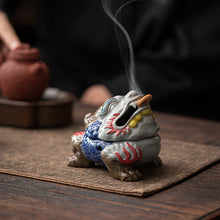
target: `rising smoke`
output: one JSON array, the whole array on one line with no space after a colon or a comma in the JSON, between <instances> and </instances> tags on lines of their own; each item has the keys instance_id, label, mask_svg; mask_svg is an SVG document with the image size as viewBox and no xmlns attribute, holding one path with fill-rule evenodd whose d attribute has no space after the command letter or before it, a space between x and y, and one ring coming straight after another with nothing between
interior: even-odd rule
<instances>
[{"instance_id":1,"label":"rising smoke","mask_svg":"<svg viewBox=\"0 0 220 220\"><path fill-rule=\"evenodd\" d=\"M132 90L132 89L137 91L138 92L143 95L143 93L139 87L136 81L135 74L136 76L134 53L132 43L129 35L127 31L124 26L120 23L119 18L123 9L128 5L132 3L141 0L133 0L127 1L120 6L115 12L113 12L112 5L112 0L102 0L102 4L103 8L106 13L114 23L115 27L115 31L120 50L125 68L126 75L128 79L129 85L129 89ZM124 41L127 42L126 43L127 51L122 45ZM124 40L123 42L123 40L120 36L124 36ZM114 0L117 1L119 0Z\"/></svg>"}]
</instances>

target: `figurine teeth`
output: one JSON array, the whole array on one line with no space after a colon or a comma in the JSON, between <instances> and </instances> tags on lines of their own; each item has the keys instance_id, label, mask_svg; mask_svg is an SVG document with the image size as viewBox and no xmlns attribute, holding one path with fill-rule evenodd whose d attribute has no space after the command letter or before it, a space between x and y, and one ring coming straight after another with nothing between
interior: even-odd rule
<instances>
[{"instance_id":1,"label":"figurine teeth","mask_svg":"<svg viewBox=\"0 0 220 220\"><path fill-rule=\"evenodd\" d=\"M131 102L131 106L135 108L138 107L135 105L137 104L133 102L132 104Z\"/></svg>"}]
</instances>

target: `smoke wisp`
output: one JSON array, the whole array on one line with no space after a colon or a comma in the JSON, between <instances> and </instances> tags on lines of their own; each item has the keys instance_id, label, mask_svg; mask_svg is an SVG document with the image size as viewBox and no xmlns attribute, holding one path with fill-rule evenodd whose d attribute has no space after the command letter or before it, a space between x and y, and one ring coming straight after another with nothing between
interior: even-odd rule
<instances>
[{"instance_id":1,"label":"smoke wisp","mask_svg":"<svg viewBox=\"0 0 220 220\"><path fill-rule=\"evenodd\" d=\"M124 65L125 67L125 71L128 79L129 85L129 89L132 90L132 89L137 91L141 94L143 94L136 81L135 74L136 76L135 62L134 53L132 43L129 35L127 31L123 25L122 25L118 19L118 17L122 15L121 14L122 10L128 5L132 3L141 0L132 0L128 1L120 6L116 11L115 13L113 12L112 5L112 0L102 0L102 5L105 12L114 23L116 36ZM120 36L124 36L126 48L122 47L123 41ZM126 51L124 50L127 49Z\"/></svg>"}]
</instances>

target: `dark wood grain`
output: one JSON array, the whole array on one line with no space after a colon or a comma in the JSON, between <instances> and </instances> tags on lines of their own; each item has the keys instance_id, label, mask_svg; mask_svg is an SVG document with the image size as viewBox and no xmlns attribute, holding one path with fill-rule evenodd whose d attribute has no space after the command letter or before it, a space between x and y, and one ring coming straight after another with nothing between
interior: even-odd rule
<instances>
[{"instance_id":1,"label":"dark wood grain","mask_svg":"<svg viewBox=\"0 0 220 220\"><path fill-rule=\"evenodd\" d=\"M43 219L45 218L54 219L116 219L127 220L136 218L141 219L196 219L220 207L220 175L220 163L194 177L177 185L152 196L145 198L139 198L91 190L75 187L41 181L4 174L0 174L0 181L1 185L0 192L1 196L0 203L0 216L4 219L9 219L15 217L23 217L26 219Z\"/></svg>"},{"instance_id":2,"label":"dark wood grain","mask_svg":"<svg viewBox=\"0 0 220 220\"><path fill-rule=\"evenodd\" d=\"M178 140L197 143L204 144L219 146L220 146L220 137L219 133L220 129L220 123L218 122L206 120L198 118L186 117L183 116L156 112L155 114L157 118L156 119L159 123L161 129L160 131L160 135L165 138L169 138L174 140Z\"/></svg>"},{"instance_id":3,"label":"dark wood grain","mask_svg":"<svg viewBox=\"0 0 220 220\"><path fill-rule=\"evenodd\" d=\"M147 198L140 198L109 193L93 190L42 181L10 175L0 174L0 219L119 219L123 220L136 219L196 219L204 217L220 207L220 165L219 163L179 184ZM156 118L160 125L161 129L160 133L162 137L173 139L205 144L220 145L220 139L219 135L220 127L220 123L215 122L156 112ZM74 122L77 126L82 123L83 117L85 113L94 111L95 109L91 107L76 105L74 111Z\"/></svg>"}]
</instances>

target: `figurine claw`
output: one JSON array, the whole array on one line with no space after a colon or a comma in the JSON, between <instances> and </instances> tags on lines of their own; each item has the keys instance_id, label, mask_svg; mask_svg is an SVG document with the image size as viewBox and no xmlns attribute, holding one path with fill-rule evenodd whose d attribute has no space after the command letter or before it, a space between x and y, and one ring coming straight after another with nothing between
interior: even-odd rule
<instances>
[{"instance_id":1,"label":"figurine claw","mask_svg":"<svg viewBox=\"0 0 220 220\"><path fill-rule=\"evenodd\" d=\"M141 179L142 177L141 173L137 170L130 167L126 167L121 173L119 173L118 177L120 178L117 178L123 181L136 181Z\"/></svg>"}]
</instances>

